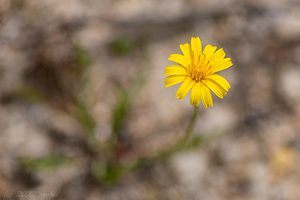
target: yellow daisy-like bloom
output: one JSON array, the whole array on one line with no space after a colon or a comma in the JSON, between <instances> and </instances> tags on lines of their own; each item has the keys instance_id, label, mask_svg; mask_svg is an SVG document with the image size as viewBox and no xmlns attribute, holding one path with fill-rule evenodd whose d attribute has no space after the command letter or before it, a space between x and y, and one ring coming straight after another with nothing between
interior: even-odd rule
<instances>
[{"instance_id":1,"label":"yellow daisy-like bloom","mask_svg":"<svg viewBox=\"0 0 300 200\"><path fill-rule=\"evenodd\" d=\"M218 97L222 99L226 94L231 86L226 79L216 73L232 66L233 64L230 58L225 58L225 51L221 48L217 50L217 47L212 45L206 45L203 51L201 41L199 37L191 37L191 44L186 43L179 46L183 54L171 54L168 59L178 64L165 67L165 87L169 87L177 84L182 83L178 89L176 95L177 99L183 99L189 92L191 89L190 102L192 105L199 106L201 101L205 108L213 106L213 101L210 89Z\"/></svg>"}]
</instances>

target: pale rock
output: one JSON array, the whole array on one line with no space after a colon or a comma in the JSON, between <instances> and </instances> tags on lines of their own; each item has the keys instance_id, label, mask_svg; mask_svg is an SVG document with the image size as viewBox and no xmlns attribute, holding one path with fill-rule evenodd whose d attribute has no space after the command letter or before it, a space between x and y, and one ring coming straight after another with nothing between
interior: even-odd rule
<instances>
[{"instance_id":1,"label":"pale rock","mask_svg":"<svg viewBox=\"0 0 300 200\"><path fill-rule=\"evenodd\" d=\"M290 102L294 102L295 103L299 102L300 96L300 70L297 68L285 68L285 69L281 71L280 83L281 89L284 95Z\"/></svg>"},{"instance_id":2,"label":"pale rock","mask_svg":"<svg viewBox=\"0 0 300 200\"><path fill-rule=\"evenodd\" d=\"M299 11L300 13L300 7L297 7L292 10L292 11L284 13L280 14L282 15L277 15L277 17L275 17L275 29L278 34L284 39L292 39L300 36L300 22L299 20L300 16Z\"/></svg>"},{"instance_id":3,"label":"pale rock","mask_svg":"<svg viewBox=\"0 0 300 200\"><path fill-rule=\"evenodd\" d=\"M151 1L129 0L123 0L118 2L118 4L113 5L113 12L111 12L111 16L112 16L119 19L126 20L139 19L141 18L149 20L159 20L163 18L165 19L172 18L179 16L183 14L185 10L185 5L184 1L180 0L171 0L161 1L157 0Z\"/></svg>"},{"instance_id":4,"label":"pale rock","mask_svg":"<svg viewBox=\"0 0 300 200\"><path fill-rule=\"evenodd\" d=\"M214 107L210 108L207 110L201 109L200 112L200 116L197 122L195 129L195 134L220 134L224 133L228 131L234 127L238 121L239 116L236 111L235 111L230 107L225 105L224 102L217 102L216 100L215 104L223 104L221 105L214 105Z\"/></svg>"},{"instance_id":5,"label":"pale rock","mask_svg":"<svg viewBox=\"0 0 300 200\"><path fill-rule=\"evenodd\" d=\"M26 113L20 112L20 108L16 107L16 109L10 109L1 113L5 113L6 117L5 121L2 121L3 128L0 137L0 144L2 148L9 152L14 152L16 155L21 156L39 157L50 153L51 143L44 132L33 124L27 119Z\"/></svg>"},{"instance_id":6,"label":"pale rock","mask_svg":"<svg viewBox=\"0 0 300 200\"><path fill-rule=\"evenodd\" d=\"M181 181L183 185L193 190L197 190L197 188L201 182L202 179L206 170L206 159L205 155L198 152L185 152L178 154L174 155L172 159L171 158L171 163L178 175L179 180Z\"/></svg>"}]
</instances>

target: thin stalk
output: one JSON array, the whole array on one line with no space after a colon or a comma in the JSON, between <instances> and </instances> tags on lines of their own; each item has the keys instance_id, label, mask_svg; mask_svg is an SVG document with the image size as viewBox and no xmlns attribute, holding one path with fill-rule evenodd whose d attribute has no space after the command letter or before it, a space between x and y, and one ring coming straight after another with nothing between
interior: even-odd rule
<instances>
[{"instance_id":1,"label":"thin stalk","mask_svg":"<svg viewBox=\"0 0 300 200\"><path fill-rule=\"evenodd\" d=\"M199 114L199 108L195 106L194 109L192 117L186 129L186 131L184 137L179 140L174 147L168 150L167 152L171 153L172 152L177 151L185 147L190 141L194 132L194 130Z\"/></svg>"},{"instance_id":2,"label":"thin stalk","mask_svg":"<svg viewBox=\"0 0 300 200\"><path fill-rule=\"evenodd\" d=\"M186 133L183 139L183 144L189 143L188 142L190 139L194 131L195 126L199 115L199 108L195 106L194 109L193 114L191 120L188 125L186 131Z\"/></svg>"},{"instance_id":3,"label":"thin stalk","mask_svg":"<svg viewBox=\"0 0 300 200\"><path fill-rule=\"evenodd\" d=\"M199 116L199 108L195 106L194 109L192 117L187 127L186 132L183 138L180 138L175 145L154 155L147 157L147 156L143 158L138 159L137 161L127 166L127 169L128 171L134 169L138 167L142 164L147 161L152 161L164 159L168 157L174 153L179 151L179 150L183 149L187 146L191 139L194 132L195 125Z\"/></svg>"}]
</instances>

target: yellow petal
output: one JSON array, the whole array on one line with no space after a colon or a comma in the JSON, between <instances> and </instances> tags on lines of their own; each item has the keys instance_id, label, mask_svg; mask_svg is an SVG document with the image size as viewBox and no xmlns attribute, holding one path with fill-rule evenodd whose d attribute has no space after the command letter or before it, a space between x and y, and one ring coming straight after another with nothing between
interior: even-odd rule
<instances>
[{"instance_id":1,"label":"yellow petal","mask_svg":"<svg viewBox=\"0 0 300 200\"><path fill-rule=\"evenodd\" d=\"M170 65L172 66L167 66L165 69L165 76L174 76L178 75L176 76L180 75L178 76L182 75L185 76L183 75L187 75L187 73L185 69L186 68L181 67L183 66L175 65Z\"/></svg>"},{"instance_id":2,"label":"yellow petal","mask_svg":"<svg viewBox=\"0 0 300 200\"><path fill-rule=\"evenodd\" d=\"M221 71L226 69L232 66L233 64L230 58L226 58L224 59L223 59L218 62L211 65L210 69L213 73Z\"/></svg>"},{"instance_id":3,"label":"yellow petal","mask_svg":"<svg viewBox=\"0 0 300 200\"><path fill-rule=\"evenodd\" d=\"M209 89L203 84L201 84L200 92L201 100L202 98L202 103L205 108L211 107L213 106L213 102L211 94Z\"/></svg>"},{"instance_id":4,"label":"yellow petal","mask_svg":"<svg viewBox=\"0 0 300 200\"><path fill-rule=\"evenodd\" d=\"M218 49L211 57L210 60L210 64L213 65L217 64L223 60L226 54L223 49L224 48L222 48Z\"/></svg>"},{"instance_id":5,"label":"yellow petal","mask_svg":"<svg viewBox=\"0 0 300 200\"><path fill-rule=\"evenodd\" d=\"M177 84L183 82L186 77L184 76L170 76L166 78L165 79L165 87L169 87Z\"/></svg>"},{"instance_id":6,"label":"yellow petal","mask_svg":"<svg viewBox=\"0 0 300 200\"><path fill-rule=\"evenodd\" d=\"M204 49L203 53L207 59L210 59L211 57L214 53L217 48L216 46L208 45L206 45Z\"/></svg>"},{"instance_id":7,"label":"yellow petal","mask_svg":"<svg viewBox=\"0 0 300 200\"><path fill-rule=\"evenodd\" d=\"M211 90L213 91L216 96L222 99L224 98L224 97L227 93L227 91L222 87L214 81L210 80L203 80L202 82Z\"/></svg>"},{"instance_id":8,"label":"yellow petal","mask_svg":"<svg viewBox=\"0 0 300 200\"><path fill-rule=\"evenodd\" d=\"M187 43L183 44L182 45L181 43L180 48L183 54L187 59L191 59L191 48L189 44Z\"/></svg>"},{"instance_id":9,"label":"yellow petal","mask_svg":"<svg viewBox=\"0 0 300 200\"><path fill-rule=\"evenodd\" d=\"M190 63L190 60L185 57L184 55L178 54L171 54L168 58L168 60L172 61L181 65L185 67L188 67Z\"/></svg>"},{"instance_id":10,"label":"yellow petal","mask_svg":"<svg viewBox=\"0 0 300 200\"><path fill-rule=\"evenodd\" d=\"M198 66L204 71L206 72L209 68L210 67L209 62L209 61L203 53L200 57L200 61Z\"/></svg>"},{"instance_id":11,"label":"yellow petal","mask_svg":"<svg viewBox=\"0 0 300 200\"><path fill-rule=\"evenodd\" d=\"M219 85L225 90L228 91L230 87L230 85L228 81L223 77L217 74L213 74L208 76L207 75L206 80L210 80L213 81Z\"/></svg>"},{"instance_id":12,"label":"yellow petal","mask_svg":"<svg viewBox=\"0 0 300 200\"><path fill-rule=\"evenodd\" d=\"M202 54L202 46L201 41L199 37L192 37L191 40L191 49L193 53L193 57L194 63L198 63L200 55Z\"/></svg>"},{"instance_id":13,"label":"yellow petal","mask_svg":"<svg viewBox=\"0 0 300 200\"><path fill-rule=\"evenodd\" d=\"M192 105L199 106L201 100L201 96L200 89L201 88L200 83L195 83L195 84L192 89L190 98L190 102Z\"/></svg>"},{"instance_id":14,"label":"yellow petal","mask_svg":"<svg viewBox=\"0 0 300 200\"><path fill-rule=\"evenodd\" d=\"M183 82L180 87L179 87L177 91L176 96L179 99L183 99L188 93L195 83L191 78L187 77Z\"/></svg>"}]
</instances>

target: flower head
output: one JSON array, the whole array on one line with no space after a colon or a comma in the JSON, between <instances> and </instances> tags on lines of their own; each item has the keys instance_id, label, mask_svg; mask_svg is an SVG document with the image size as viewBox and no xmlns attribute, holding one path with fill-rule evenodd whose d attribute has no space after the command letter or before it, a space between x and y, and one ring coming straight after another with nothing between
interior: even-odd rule
<instances>
[{"instance_id":1,"label":"flower head","mask_svg":"<svg viewBox=\"0 0 300 200\"><path fill-rule=\"evenodd\" d=\"M203 51L202 49L202 45L199 37L191 37L191 44L186 43L179 46L183 54L171 54L168 59L178 64L175 65L167 66L165 69L165 87L169 87L177 84L182 83L178 89L176 95L177 99L183 99L189 92L191 89L190 102L192 105L199 106L201 101L205 108L213 106L213 101L210 89L218 97L222 99L226 94L231 86L226 79L216 73L232 66L233 64L230 58L225 58L225 51L221 48L217 50L217 46L206 45Z\"/></svg>"}]
</instances>

